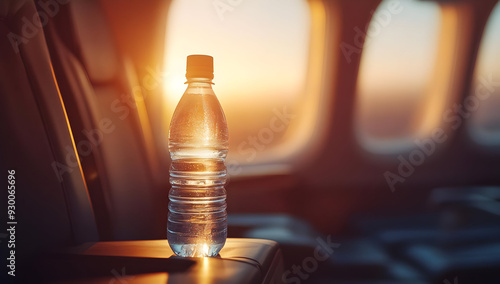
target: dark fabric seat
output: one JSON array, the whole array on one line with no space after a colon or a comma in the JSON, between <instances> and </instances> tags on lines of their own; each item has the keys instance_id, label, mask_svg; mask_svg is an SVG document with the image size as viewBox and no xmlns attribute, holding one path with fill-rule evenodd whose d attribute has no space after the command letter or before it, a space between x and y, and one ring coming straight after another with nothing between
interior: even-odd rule
<instances>
[{"instance_id":1,"label":"dark fabric seat","mask_svg":"<svg viewBox=\"0 0 500 284\"><path fill-rule=\"evenodd\" d=\"M62 7L45 28L55 73L68 114L69 119L96 214L102 239L122 240L162 238L166 237L167 199L168 189L161 188L152 175L154 155L146 141L151 141L148 121L143 99L136 83L135 73L129 61L118 52L99 2L93 1L72 1Z\"/></svg>"},{"instance_id":2,"label":"dark fabric seat","mask_svg":"<svg viewBox=\"0 0 500 284\"><path fill-rule=\"evenodd\" d=\"M18 265L31 259L31 255L41 250L47 250L54 246L71 245L98 239L96 224L92 207L79 162L75 153L75 147L65 111L52 70L43 30L39 26L39 19L33 1L21 1L12 0L0 2L0 151L1 169L5 184L7 180L7 170L15 170L15 218L9 221L17 222L15 226L16 253ZM7 249L3 242L2 249ZM2 197L7 196L5 191Z\"/></svg>"}]
</instances>

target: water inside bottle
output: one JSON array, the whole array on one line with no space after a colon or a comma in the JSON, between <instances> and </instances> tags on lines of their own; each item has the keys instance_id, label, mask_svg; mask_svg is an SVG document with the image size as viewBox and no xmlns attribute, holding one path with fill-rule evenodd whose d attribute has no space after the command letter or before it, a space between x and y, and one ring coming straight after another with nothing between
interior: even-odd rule
<instances>
[{"instance_id":1,"label":"water inside bottle","mask_svg":"<svg viewBox=\"0 0 500 284\"><path fill-rule=\"evenodd\" d=\"M176 255L189 257L216 256L225 243L227 235L226 193L224 187L226 180L226 168L223 162L227 154L228 138L226 121L221 107L210 86L206 83L194 84L186 90L177 107L172 120L169 136L169 149L172 161L170 171L170 183L171 183L167 237L170 245Z\"/></svg>"},{"instance_id":2,"label":"water inside bottle","mask_svg":"<svg viewBox=\"0 0 500 284\"><path fill-rule=\"evenodd\" d=\"M223 246L227 235L226 214L226 193L224 187L226 176L226 171L223 158L228 150L204 149L193 148L189 149L183 148L179 151L175 151L170 173L170 180L172 187L169 196L169 223L167 237L175 254L182 256L215 256Z\"/></svg>"}]
</instances>

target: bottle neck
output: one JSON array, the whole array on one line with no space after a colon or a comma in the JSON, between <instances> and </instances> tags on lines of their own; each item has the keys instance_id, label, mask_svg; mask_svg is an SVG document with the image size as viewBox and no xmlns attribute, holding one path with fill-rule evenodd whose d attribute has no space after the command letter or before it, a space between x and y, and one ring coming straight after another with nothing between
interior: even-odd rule
<instances>
[{"instance_id":1,"label":"bottle neck","mask_svg":"<svg viewBox=\"0 0 500 284\"><path fill-rule=\"evenodd\" d=\"M211 89L211 85L213 85L212 79L206 78L187 78L187 82L186 80L185 84L188 84L188 87L210 87Z\"/></svg>"}]
</instances>

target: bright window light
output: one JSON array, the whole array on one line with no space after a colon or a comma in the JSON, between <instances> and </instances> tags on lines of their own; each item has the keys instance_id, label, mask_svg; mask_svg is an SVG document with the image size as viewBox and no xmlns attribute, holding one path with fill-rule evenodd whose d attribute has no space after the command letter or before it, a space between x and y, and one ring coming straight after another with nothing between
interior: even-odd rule
<instances>
[{"instance_id":1,"label":"bright window light","mask_svg":"<svg viewBox=\"0 0 500 284\"><path fill-rule=\"evenodd\" d=\"M500 144L500 54L500 35L498 31L500 30L500 4L497 4L488 21L483 37L478 56L472 90L471 97L477 97L476 103L470 102L470 111L472 114L469 126L472 136L478 143L485 145L496 145Z\"/></svg>"},{"instance_id":2,"label":"bright window light","mask_svg":"<svg viewBox=\"0 0 500 284\"><path fill-rule=\"evenodd\" d=\"M439 43L439 33L442 24L440 6L434 2L420 1L385 0L379 6L373 15L367 34L365 45L363 50L357 87L356 126L357 134L361 144L371 152L380 153L392 153L405 150L413 146L413 141L418 135L419 108L423 103L428 93L434 72Z\"/></svg>"},{"instance_id":3,"label":"bright window light","mask_svg":"<svg viewBox=\"0 0 500 284\"><path fill-rule=\"evenodd\" d=\"M186 57L191 54L206 54L214 57L214 90L224 110L228 123L230 139L229 163L234 162L239 165L270 163L288 157L305 144L289 143L302 140L296 138L308 133L300 132L299 121L306 121L307 117L315 113L314 109L304 110L303 106L309 104L311 99L317 99L318 95L307 91L307 79L312 69L321 70L321 66L311 66L310 60L311 42L311 31L317 31L312 22L311 14L318 1L293 0L246 0L236 1L174 0L170 7L167 24L165 59L166 78L164 86L166 101L166 118L168 124L175 108L184 91ZM320 19L324 19L318 11Z\"/></svg>"}]
</instances>

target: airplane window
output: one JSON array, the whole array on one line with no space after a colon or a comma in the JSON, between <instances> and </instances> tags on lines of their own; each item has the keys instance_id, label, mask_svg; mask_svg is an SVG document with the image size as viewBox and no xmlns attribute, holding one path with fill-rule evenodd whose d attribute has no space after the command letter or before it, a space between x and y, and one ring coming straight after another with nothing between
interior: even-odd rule
<instances>
[{"instance_id":1,"label":"airplane window","mask_svg":"<svg viewBox=\"0 0 500 284\"><path fill-rule=\"evenodd\" d=\"M420 134L418 120L422 118L419 108L428 95L428 89L432 82L438 50L439 32L442 25L441 10L438 3L427 1L406 1L384 0L374 13L368 28L363 49L357 86L356 119L355 125L358 138L364 148L375 153L392 153L410 149L414 141Z\"/></svg>"},{"instance_id":2,"label":"airplane window","mask_svg":"<svg viewBox=\"0 0 500 284\"><path fill-rule=\"evenodd\" d=\"M300 124L308 122L307 117L318 113L313 110L304 110L303 106L311 106L311 100L318 99L315 90L307 90L307 79L312 69L322 70L321 66L311 66L310 60L312 35L319 30L310 14L317 13L313 19L322 19L320 1L292 0L254 0L250 1L234 0L218 0L214 1L196 0L176 0L170 5L167 23L164 89L167 103L165 120L169 123L174 110L185 89L185 72L186 56L192 54L207 54L214 57L214 90L223 108L227 118L230 138L230 151L227 159L229 171L236 176L239 172L237 165L268 164L289 157L305 145L306 141L300 137L308 137L307 133L300 132Z\"/></svg>"},{"instance_id":3,"label":"airplane window","mask_svg":"<svg viewBox=\"0 0 500 284\"><path fill-rule=\"evenodd\" d=\"M474 140L483 145L498 145L500 142L500 55L500 35L498 31L500 28L500 4L497 4L488 21L483 37L478 56L472 90L470 96L471 100L470 105L471 120L468 126ZM466 99L463 103L468 103ZM472 99L475 97L479 99Z\"/></svg>"}]
</instances>

